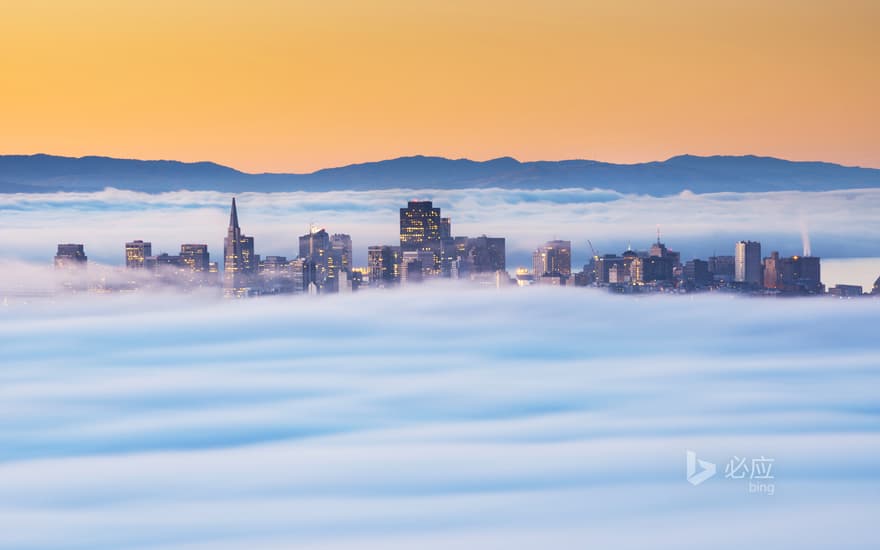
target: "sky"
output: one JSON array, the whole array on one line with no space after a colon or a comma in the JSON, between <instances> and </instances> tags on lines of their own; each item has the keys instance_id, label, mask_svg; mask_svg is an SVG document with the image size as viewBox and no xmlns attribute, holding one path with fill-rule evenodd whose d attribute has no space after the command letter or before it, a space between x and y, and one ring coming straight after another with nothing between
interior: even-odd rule
<instances>
[{"instance_id":1,"label":"sky","mask_svg":"<svg viewBox=\"0 0 880 550\"><path fill-rule=\"evenodd\" d=\"M608 548L877 548L880 480L876 466L880 446L877 308L873 300L761 300L715 296L632 298L583 289L537 288L502 291L439 287L347 295L226 301L194 295L82 296L0 306L0 442L0 548L69 548ZM734 459L772 459L773 493L750 491L750 478L726 477L726 467ZM695 487L686 481L686 451L717 465L716 475Z\"/></svg>"},{"instance_id":2,"label":"sky","mask_svg":"<svg viewBox=\"0 0 880 550\"><path fill-rule=\"evenodd\" d=\"M756 154L880 167L880 71L875 70L880 48L876 33L880 4L872 0L699 1L450 0L443 2L374 1L198 0L189 1L32 0L5 4L0 26L0 154L50 153L76 156L94 154L144 159L212 160L247 171L308 171L330 166L416 154L483 159L511 155L521 160L582 158L619 162L650 161L681 154Z\"/></svg>"}]
</instances>

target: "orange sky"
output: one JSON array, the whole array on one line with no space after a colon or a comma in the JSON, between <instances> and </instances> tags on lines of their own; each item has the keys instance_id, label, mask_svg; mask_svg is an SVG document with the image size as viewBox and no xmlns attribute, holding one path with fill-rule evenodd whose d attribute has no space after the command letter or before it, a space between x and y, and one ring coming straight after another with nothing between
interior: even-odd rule
<instances>
[{"instance_id":1,"label":"orange sky","mask_svg":"<svg viewBox=\"0 0 880 550\"><path fill-rule=\"evenodd\" d=\"M880 167L880 1L727 1L449 0L427 3L414 0L308 0L187 1L31 0L5 3L0 21L0 153L98 154L125 157L215 161L248 171L296 171L411 154L428 154L483 159L510 154L522 160L584 158L622 162L662 159L677 154L760 154Z\"/></svg>"}]
</instances>

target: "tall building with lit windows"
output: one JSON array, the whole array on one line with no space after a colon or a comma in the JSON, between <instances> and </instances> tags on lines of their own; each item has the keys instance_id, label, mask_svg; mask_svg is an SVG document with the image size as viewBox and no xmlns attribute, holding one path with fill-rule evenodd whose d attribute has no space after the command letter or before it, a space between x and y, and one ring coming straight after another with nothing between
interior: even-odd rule
<instances>
[{"instance_id":1,"label":"tall building with lit windows","mask_svg":"<svg viewBox=\"0 0 880 550\"><path fill-rule=\"evenodd\" d=\"M396 246L380 245L368 246L368 253L369 285L373 287L387 287L395 284L400 281L400 271L401 265L400 252L400 248Z\"/></svg>"},{"instance_id":2,"label":"tall building with lit windows","mask_svg":"<svg viewBox=\"0 0 880 550\"><path fill-rule=\"evenodd\" d=\"M252 276L256 273L259 259L254 252L254 239L242 234L239 224L235 199L233 197L227 234L224 240L224 290L227 295L240 295L250 286Z\"/></svg>"},{"instance_id":3,"label":"tall building with lit windows","mask_svg":"<svg viewBox=\"0 0 880 550\"><path fill-rule=\"evenodd\" d=\"M125 244L126 267L128 268L141 269L145 267L145 258L152 256L151 242L146 242L142 240L136 240Z\"/></svg>"},{"instance_id":4,"label":"tall building with lit windows","mask_svg":"<svg viewBox=\"0 0 880 550\"><path fill-rule=\"evenodd\" d=\"M335 263L332 257L331 238L324 228L310 227L309 233L299 237L299 258L309 260L314 270L314 276L311 280L317 287L325 292L330 292L333 288L324 288L328 286L332 287L335 281Z\"/></svg>"},{"instance_id":5,"label":"tall building with lit windows","mask_svg":"<svg viewBox=\"0 0 880 550\"><path fill-rule=\"evenodd\" d=\"M194 272L206 272L209 270L210 258L207 244L182 244L180 248L180 258L182 263Z\"/></svg>"},{"instance_id":6,"label":"tall building with lit windows","mask_svg":"<svg viewBox=\"0 0 880 550\"><path fill-rule=\"evenodd\" d=\"M549 241L539 248L533 254L533 272L536 283L549 283L555 280L557 284L565 284L571 276L571 241L556 240Z\"/></svg>"},{"instance_id":7,"label":"tall building with lit windows","mask_svg":"<svg viewBox=\"0 0 880 550\"><path fill-rule=\"evenodd\" d=\"M416 200L408 202L408 207L400 209L400 247L403 252L409 251L432 250L439 247L442 233L451 233L450 222L441 218L441 210L432 206L432 201L421 201Z\"/></svg>"},{"instance_id":8,"label":"tall building with lit windows","mask_svg":"<svg viewBox=\"0 0 880 550\"><path fill-rule=\"evenodd\" d=\"M761 254L761 246L760 242L746 241L738 241L735 247L734 274L734 281L752 286L760 287L764 284L763 271L763 264Z\"/></svg>"}]
</instances>

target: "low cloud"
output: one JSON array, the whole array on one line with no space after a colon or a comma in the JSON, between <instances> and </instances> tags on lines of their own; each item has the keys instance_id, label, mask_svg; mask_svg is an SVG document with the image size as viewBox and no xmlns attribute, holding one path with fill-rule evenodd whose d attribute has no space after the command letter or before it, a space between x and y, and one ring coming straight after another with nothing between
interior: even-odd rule
<instances>
[{"instance_id":1,"label":"low cloud","mask_svg":"<svg viewBox=\"0 0 880 550\"><path fill-rule=\"evenodd\" d=\"M366 291L347 296L266 298L225 302L196 295L73 296L0 308L0 344L5 353L0 382L0 514L4 519L0 546L18 548L83 547L242 548L581 547L589 545L609 547L874 546L879 540L870 520L878 515L876 457L879 451L877 309L875 301L779 300L718 297L619 297L581 289L514 289L495 291L440 284L406 291ZM747 480L724 479L724 463L732 456L775 458L775 496L749 494ZM718 464L719 474L696 488L686 482L684 458L687 448Z\"/></svg>"}]
</instances>

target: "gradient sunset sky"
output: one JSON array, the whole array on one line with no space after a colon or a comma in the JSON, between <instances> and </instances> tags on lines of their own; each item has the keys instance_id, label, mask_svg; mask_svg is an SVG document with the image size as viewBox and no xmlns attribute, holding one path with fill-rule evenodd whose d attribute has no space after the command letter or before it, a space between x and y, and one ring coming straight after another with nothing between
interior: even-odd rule
<instances>
[{"instance_id":1,"label":"gradient sunset sky","mask_svg":"<svg viewBox=\"0 0 880 550\"><path fill-rule=\"evenodd\" d=\"M426 2L395 0L251 1L31 1L6 3L0 23L0 154L47 153L215 161L248 171L309 171L323 167L415 154L482 159L510 155L522 160L580 158L622 162L656 160L679 154L756 154L880 167L880 1L835 1L538 1L454 0Z\"/></svg>"}]
</instances>

